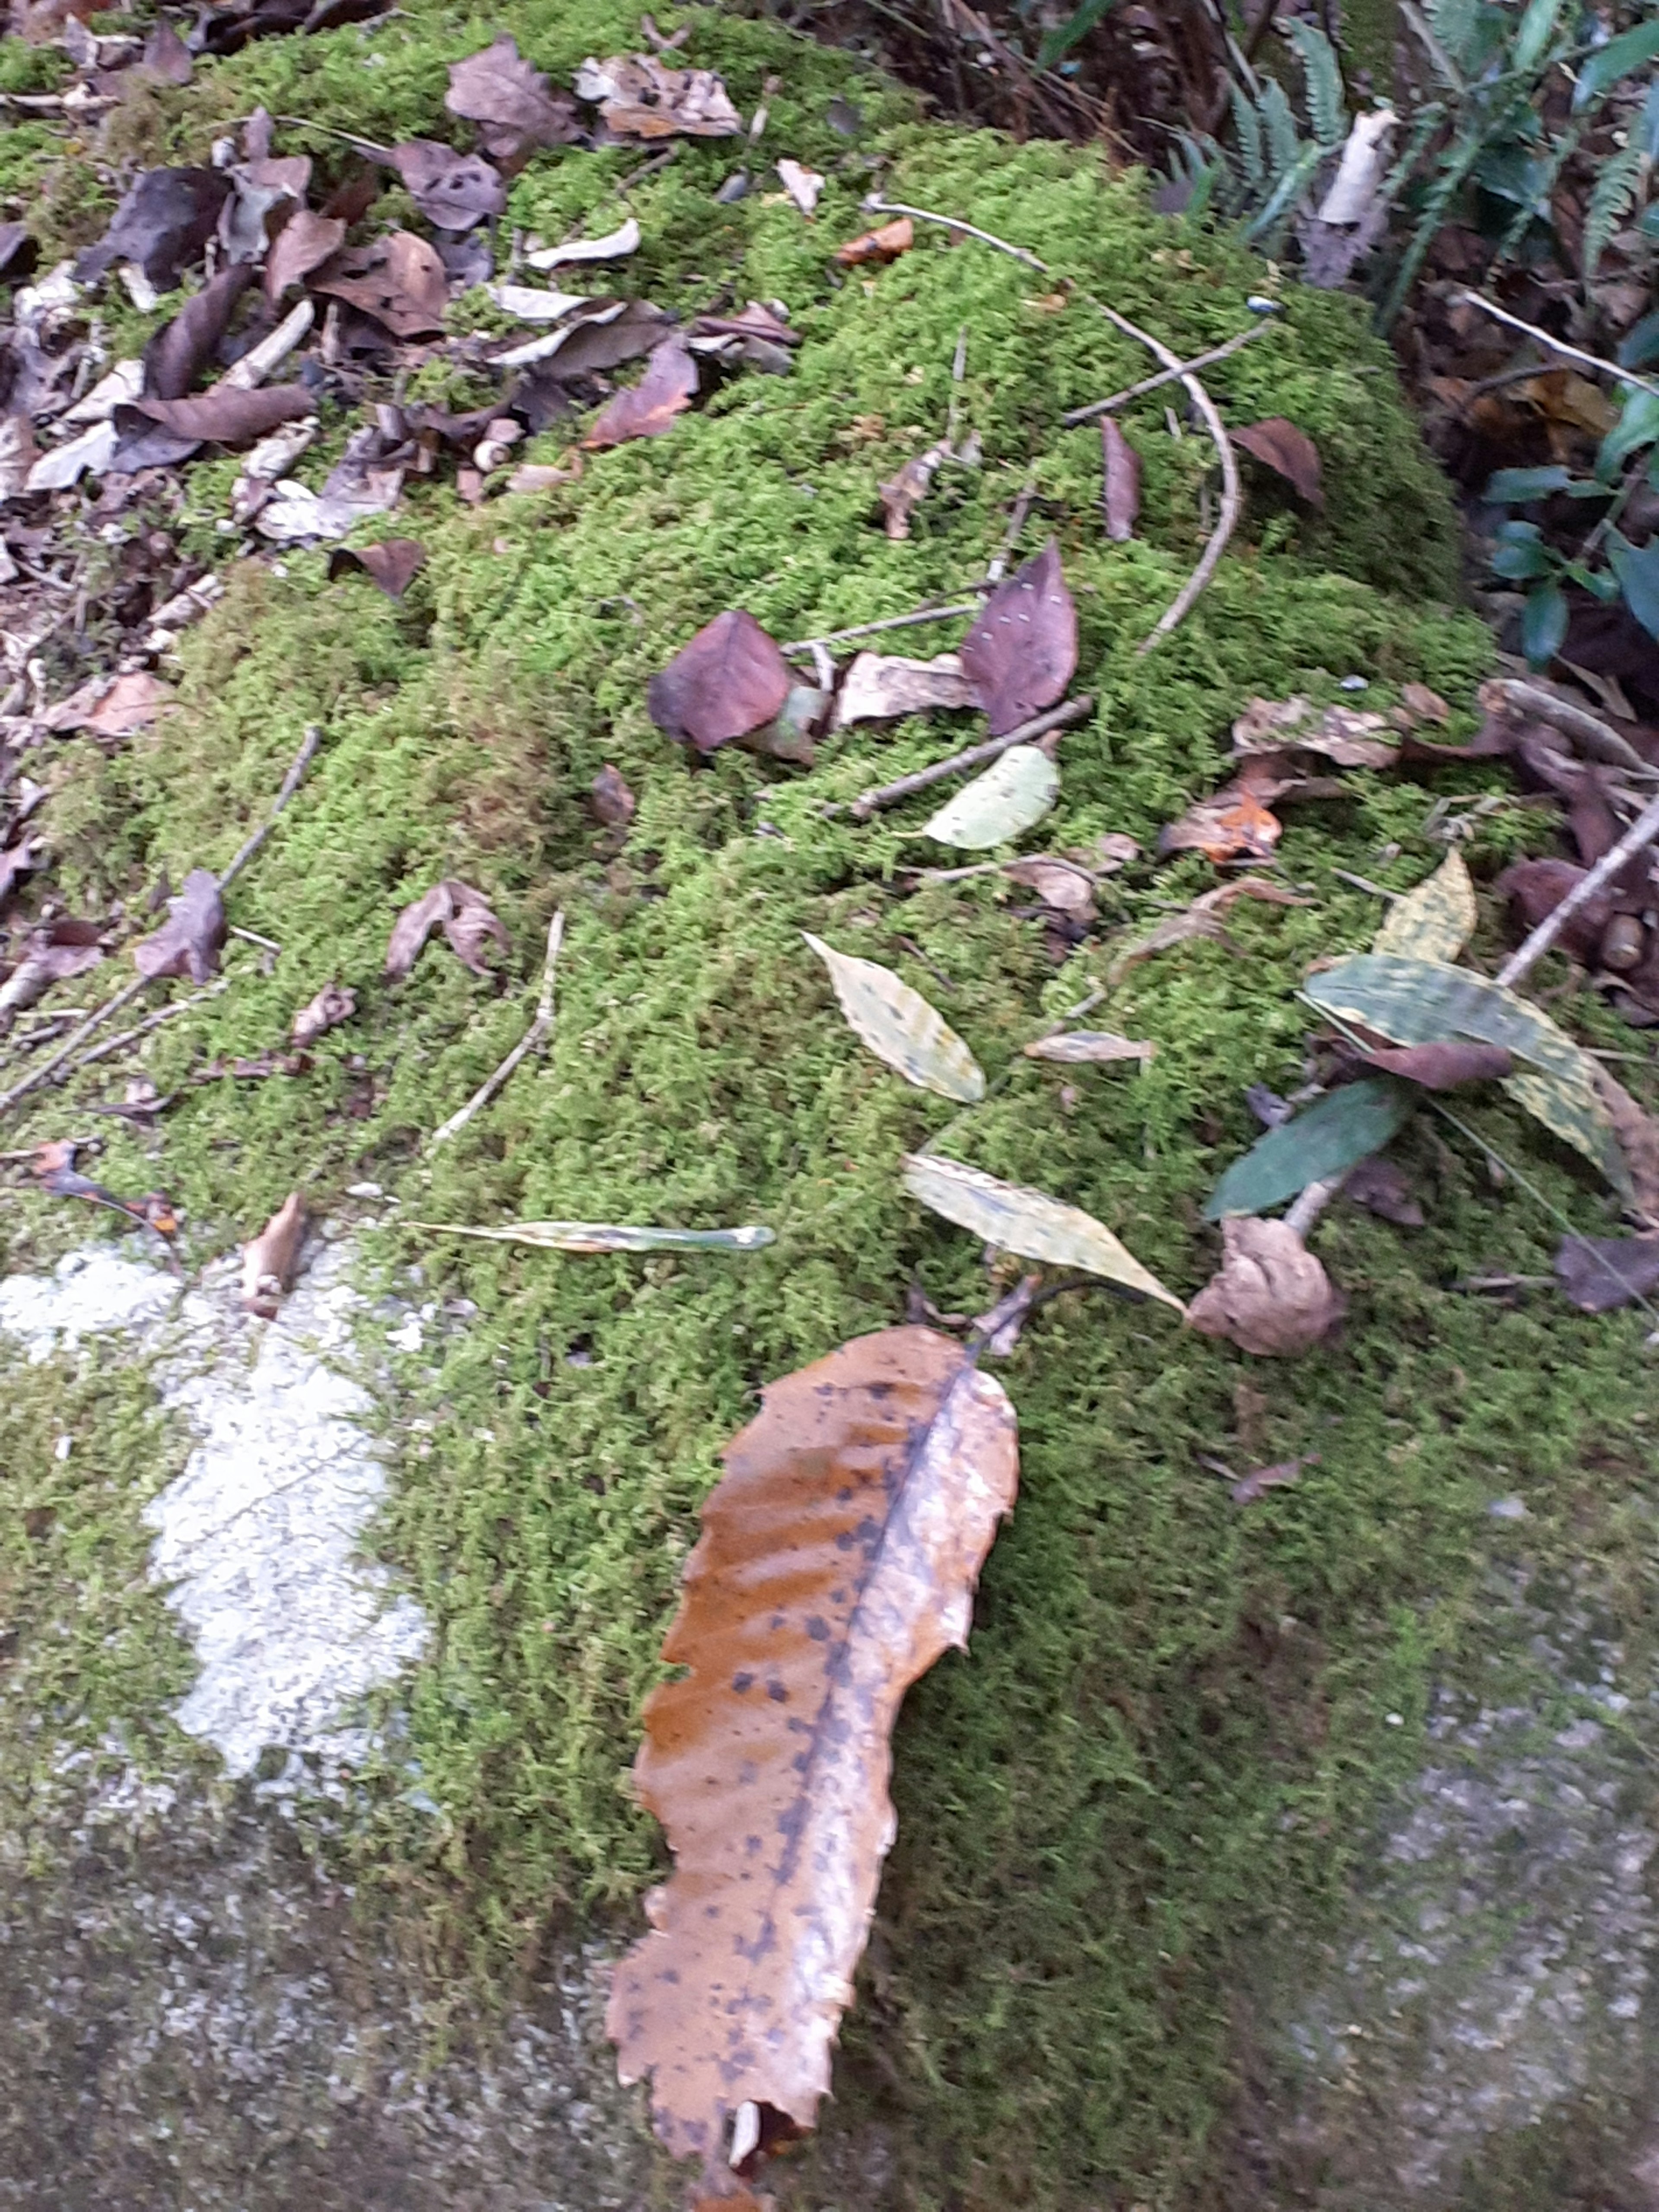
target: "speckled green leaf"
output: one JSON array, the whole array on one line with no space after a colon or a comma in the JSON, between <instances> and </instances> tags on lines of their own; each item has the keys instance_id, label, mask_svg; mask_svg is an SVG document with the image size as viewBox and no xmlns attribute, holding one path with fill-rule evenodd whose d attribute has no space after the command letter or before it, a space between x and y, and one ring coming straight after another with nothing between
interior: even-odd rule
<instances>
[{"instance_id":1,"label":"speckled green leaf","mask_svg":"<svg viewBox=\"0 0 1659 2212\"><path fill-rule=\"evenodd\" d=\"M1478 917L1474 886L1461 853L1453 847L1441 867L1394 904L1373 942L1372 951L1449 963L1455 962L1474 933Z\"/></svg>"},{"instance_id":2,"label":"speckled green leaf","mask_svg":"<svg viewBox=\"0 0 1659 2212\"><path fill-rule=\"evenodd\" d=\"M1007 842L1024 834L1050 810L1060 791L1060 778L1054 762L1036 746L1023 745L1011 748L937 811L924 826L923 833L939 842L966 849L982 849Z\"/></svg>"},{"instance_id":3,"label":"speckled green leaf","mask_svg":"<svg viewBox=\"0 0 1659 2212\"><path fill-rule=\"evenodd\" d=\"M839 952L818 938L804 931L806 942L828 966L840 1006L850 1026L871 1051L912 1083L964 1103L975 1103L984 1096L984 1076L965 1043L946 1024L927 1000L890 969L871 961Z\"/></svg>"},{"instance_id":4,"label":"speckled green leaf","mask_svg":"<svg viewBox=\"0 0 1659 2212\"><path fill-rule=\"evenodd\" d=\"M1340 1176L1388 1143L1409 1117L1416 1103L1408 1084L1387 1077L1363 1079L1334 1091L1290 1120L1266 1131L1249 1152L1232 1164L1203 1208L1206 1219L1216 1220L1229 1213L1256 1215L1290 1199L1314 1182Z\"/></svg>"},{"instance_id":5,"label":"speckled green leaf","mask_svg":"<svg viewBox=\"0 0 1659 2212\"><path fill-rule=\"evenodd\" d=\"M557 1221L526 1221L494 1227L406 1221L400 1227L517 1244L579 1255L692 1250L750 1251L764 1248L775 1241L775 1231L762 1225L703 1231L680 1230L653 1225L632 1226Z\"/></svg>"},{"instance_id":6,"label":"speckled green leaf","mask_svg":"<svg viewBox=\"0 0 1659 2212\"><path fill-rule=\"evenodd\" d=\"M1463 1037L1500 1046L1529 1065L1504 1080L1504 1089L1555 1134L1592 1161L1622 1196L1632 1194L1628 1172L1608 1117L1595 1096L1595 1061L1534 1006L1512 991L1473 972L1436 962L1381 953L1355 955L1308 979L1304 993L1320 1011L1407 1045Z\"/></svg>"},{"instance_id":7,"label":"speckled green leaf","mask_svg":"<svg viewBox=\"0 0 1659 2212\"><path fill-rule=\"evenodd\" d=\"M991 1244L1021 1256L1091 1273L1184 1312L1184 1306L1099 1222L1085 1212L1032 1188L1008 1184L969 1166L933 1155L908 1156L904 1164L904 1185L922 1204Z\"/></svg>"}]
</instances>

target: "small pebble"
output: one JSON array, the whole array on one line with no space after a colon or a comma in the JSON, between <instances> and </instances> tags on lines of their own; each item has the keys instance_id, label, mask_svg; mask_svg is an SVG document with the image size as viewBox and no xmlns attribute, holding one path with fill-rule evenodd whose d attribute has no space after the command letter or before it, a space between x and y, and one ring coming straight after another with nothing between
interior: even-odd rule
<instances>
[{"instance_id":1,"label":"small pebble","mask_svg":"<svg viewBox=\"0 0 1659 2212\"><path fill-rule=\"evenodd\" d=\"M371 1181L356 1183L348 1187L347 1194L354 1198L362 1200L378 1200L384 1195L383 1188L376 1182Z\"/></svg>"},{"instance_id":2,"label":"small pebble","mask_svg":"<svg viewBox=\"0 0 1659 2212\"><path fill-rule=\"evenodd\" d=\"M73 1449L73 1437L66 1433L57 1439L54 1447L54 1459L60 1463L67 1461Z\"/></svg>"},{"instance_id":3,"label":"small pebble","mask_svg":"<svg viewBox=\"0 0 1659 2212\"><path fill-rule=\"evenodd\" d=\"M718 204L729 204L743 200L750 191L750 181L745 171L739 169L726 179L718 189L714 196Z\"/></svg>"},{"instance_id":4,"label":"small pebble","mask_svg":"<svg viewBox=\"0 0 1659 2212\"><path fill-rule=\"evenodd\" d=\"M1396 1712L1389 1712L1385 1717L1386 1724L1391 1727L1397 1728L1404 1725L1403 1716Z\"/></svg>"},{"instance_id":5,"label":"small pebble","mask_svg":"<svg viewBox=\"0 0 1659 2212\"><path fill-rule=\"evenodd\" d=\"M1254 313L1260 314L1278 313L1280 310L1280 303L1264 295L1254 294L1248 296L1245 303L1248 309Z\"/></svg>"},{"instance_id":6,"label":"small pebble","mask_svg":"<svg viewBox=\"0 0 1659 2212\"><path fill-rule=\"evenodd\" d=\"M1505 1521L1518 1521L1529 1517L1529 1510L1523 1500L1517 1497L1511 1496L1497 1499L1490 1504L1487 1510L1489 1516Z\"/></svg>"},{"instance_id":7,"label":"small pebble","mask_svg":"<svg viewBox=\"0 0 1659 2212\"><path fill-rule=\"evenodd\" d=\"M1358 675L1351 675L1340 679L1338 688L1346 692L1358 692L1368 689L1368 679Z\"/></svg>"}]
</instances>

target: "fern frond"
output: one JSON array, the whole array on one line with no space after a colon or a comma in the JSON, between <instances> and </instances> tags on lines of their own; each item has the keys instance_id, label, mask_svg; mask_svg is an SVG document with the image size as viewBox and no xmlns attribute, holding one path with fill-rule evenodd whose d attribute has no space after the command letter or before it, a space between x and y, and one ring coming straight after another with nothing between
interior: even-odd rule
<instances>
[{"instance_id":1,"label":"fern frond","mask_svg":"<svg viewBox=\"0 0 1659 2212\"><path fill-rule=\"evenodd\" d=\"M1643 149L1633 140L1601 168L1586 210L1583 249L1583 270L1586 280L1593 279L1601 256L1620 222L1635 201L1644 164Z\"/></svg>"},{"instance_id":2,"label":"fern frond","mask_svg":"<svg viewBox=\"0 0 1659 2212\"><path fill-rule=\"evenodd\" d=\"M1454 63L1461 68L1467 63L1480 25L1483 0L1425 0L1425 13L1431 28Z\"/></svg>"},{"instance_id":3,"label":"fern frond","mask_svg":"<svg viewBox=\"0 0 1659 2212\"><path fill-rule=\"evenodd\" d=\"M1340 63L1329 40L1317 26L1304 19L1293 18L1285 24L1286 33L1296 49L1304 70L1310 117L1316 140L1322 148L1332 150L1347 137L1348 123Z\"/></svg>"},{"instance_id":4,"label":"fern frond","mask_svg":"<svg viewBox=\"0 0 1659 2212\"><path fill-rule=\"evenodd\" d=\"M1267 185L1261 117L1237 82L1230 76L1227 81L1227 91L1231 108L1239 161L1246 183L1255 192L1264 191Z\"/></svg>"},{"instance_id":5,"label":"fern frond","mask_svg":"<svg viewBox=\"0 0 1659 2212\"><path fill-rule=\"evenodd\" d=\"M1296 161L1280 178L1267 202L1249 226L1245 236L1266 252L1273 254L1280 249L1275 229L1287 220L1315 176L1324 156L1324 149L1316 143L1304 146Z\"/></svg>"},{"instance_id":6,"label":"fern frond","mask_svg":"<svg viewBox=\"0 0 1659 2212\"><path fill-rule=\"evenodd\" d=\"M1274 185L1296 165L1300 149L1300 142L1294 115L1282 87L1275 80L1268 79L1264 87L1260 108L1266 126L1271 178Z\"/></svg>"},{"instance_id":7,"label":"fern frond","mask_svg":"<svg viewBox=\"0 0 1659 2212\"><path fill-rule=\"evenodd\" d=\"M1386 333L1405 301L1433 239L1483 151L1483 142L1478 132L1470 132L1453 143L1442 157L1439 171L1429 185L1413 233L1379 314L1380 327Z\"/></svg>"}]
</instances>

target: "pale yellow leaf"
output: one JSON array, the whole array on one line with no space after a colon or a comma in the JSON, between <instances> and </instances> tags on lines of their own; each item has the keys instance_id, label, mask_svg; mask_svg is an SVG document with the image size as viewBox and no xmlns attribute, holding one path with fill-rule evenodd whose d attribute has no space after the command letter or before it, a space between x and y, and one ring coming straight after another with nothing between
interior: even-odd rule
<instances>
[{"instance_id":1,"label":"pale yellow leaf","mask_svg":"<svg viewBox=\"0 0 1659 2212\"><path fill-rule=\"evenodd\" d=\"M1457 959L1476 927L1477 912L1474 886L1462 854L1454 847L1439 869L1395 902L1374 939L1372 951L1450 963Z\"/></svg>"},{"instance_id":2,"label":"pale yellow leaf","mask_svg":"<svg viewBox=\"0 0 1659 2212\"><path fill-rule=\"evenodd\" d=\"M850 1026L871 1051L912 1083L964 1103L975 1103L984 1096L985 1078L969 1048L924 997L891 970L874 962L841 953L811 933L804 932L805 939L827 966L842 1011Z\"/></svg>"},{"instance_id":3,"label":"pale yellow leaf","mask_svg":"<svg viewBox=\"0 0 1659 2212\"><path fill-rule=\"evenodd\" d=\"M944 805L925 823L922 833L939 842L966 849L981 849L1005 843L1024 834L1049 811L1060 792L1060 772L1048 755L1034 745L1012 747Z\"/></svg>"},{"instance_id":4,"label":"pale yellow leaf","mask_svg":"<svg viewBox=\"0 0 1659 2212\"><path fill-rule=\"evenodd\" d=\"M908 1156L904 1167L905 1188L925 1206L993 1245L1026 1258L1084 1270L1185 1312L1185 1307L1098 1221L1087 1212L1035 1189L1006 1183L974 1168L934 1155Z\"/></svg>"}]
</instances>

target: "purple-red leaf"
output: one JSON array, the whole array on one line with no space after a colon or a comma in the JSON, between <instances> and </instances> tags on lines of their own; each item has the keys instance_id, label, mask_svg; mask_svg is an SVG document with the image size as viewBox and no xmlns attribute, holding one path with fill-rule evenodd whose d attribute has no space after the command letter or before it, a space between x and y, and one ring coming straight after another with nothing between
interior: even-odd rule
<instances>
[{"instance_id":1,"label":"purple-red leaf","mask_svg":"<svg viewBox=\"0 0 1659 2212\"><path fill-rule=\"evenodd\" d=\"M159 930L133 946L133 957L139 974L149 980L186 976L201 984L218 972L219 957L228 933L217 878L210 870L198 869L190 872L179 895L168 899L169 919Z\"/></svg>"},{"instance_id":2,"label":"purple-red leaf","mask_svg":"<svg viewBox=\"0 0 1659 2212\"><path fill-rule=\"evenodd\" d=\"M395 601L402 599L414 576L426 562L426 550L420 541L406 538L392 538L358 548L337 547L331 555L328 574L331 580L354 571L366 574L386 596Z\"/></svg>"},{"instance_id":3,"label":"purple-red leaf","mask_svg":"<svg viewBox=\"0 0 1659 2212\"><path fill-rule=\"evenodd\" d=\"M1103 483L1103 505L1107 538L1113 542L1126 542L1133 538L1139 511L1141 472L1139 458L1115 420L1108 415L1102 422Z\"/></svg>"},{"instance_id":4,"label":"purple-red leaf","mask_svg":"<svg viewBox=\"0 0 1659 2212\"><path fill-rule=\"evenodd\" d=\"M1648 1297L1659 1289L1659 1237L1626 1237L1590 1239L1570 1235L1564 1238L1554 1258L1554 1272L1569 1302L1586 1312L1603 1312Z\"/></svg>"},{"instance_id":5,"label":"purple-red leaf","mask_svg":"<svg viewBox=\"0 0 1659 2212\"><path fill-rule=\"evenodd\" d=\"M289 287L323 264L343 246L347 234L347 221L301 207L292 213L271 244L266 257L264 282L267 297L275 302Z\"/></svg>"},{"instance_id":6,"label":"purple-red leaf","mask_svg":"<svg viewBox=\"0 0 1659 2212\"><path fill-rule=\"evenodd\" d=\"M689 406L699 386L696 362L684 344L675 338L659 344L652 352L646 371L639 385L617 392L601 410L581 443L590 450L603 450L637 438L659 436L671 428L676 417Z\"/></svg>"},{"instance_id":7,"label":"purple-red leaf","mask_svg":"<svg viewBox=\"0 0 1659 2212\"><path fill-rule=\"evenodd\" d=\"M1077 612L1062 574L1057 541L1052 538L1040 552L992 592L960 648L962 665L988 716L992 735L1004 735L1061 698L1076 669L1078 654Z\"/></svg>"},{"instance_id":8,"label":"purple-red leaf","mask_svg":"<svg viewBox=\"0 0 1659 2212\"><path fill-rule=\"evenodd\" d=\"M450 86L444 102L450 112L477 122L483 152L514 171L538 148L568 142L575 136L575 104L565 92L550 93L547 78L520 57L513 37L502 35L486 49L449 67Z\"/></svg>"},{"instance_id":9,"label":"purple-red leaf","mask_svg":"<svg viewBox=\"0 0 1659 2212\"><path fill-rule=\"evenodd\" d=\"M698 631L668 665L650 681L647 709L659 729L705 754L773 720L784 704L795 678L778 647L750 614L739 609L726 611Z\"/></svg>"},{"instance_id":10,"label":"purple-red leaf","mask_svg":"<svg viewBox=\"0 0 1659 2212\"><path fill-rule=\"evenodd\" d=\"M1319 453L1311 439L1287 418L1272 417L1231 432L1234 444L1288 480L1304 501L1321 510L1325 505Z\"/></svg>"}]
</instances>

